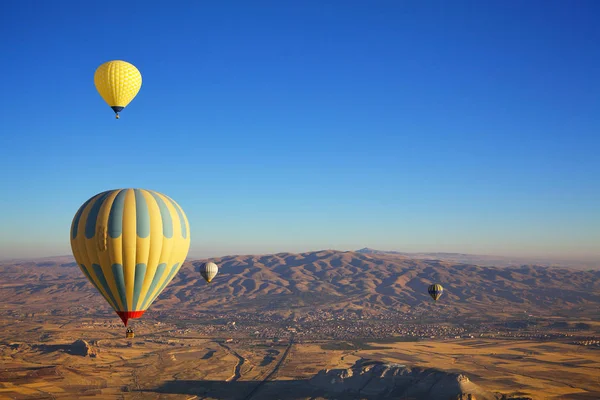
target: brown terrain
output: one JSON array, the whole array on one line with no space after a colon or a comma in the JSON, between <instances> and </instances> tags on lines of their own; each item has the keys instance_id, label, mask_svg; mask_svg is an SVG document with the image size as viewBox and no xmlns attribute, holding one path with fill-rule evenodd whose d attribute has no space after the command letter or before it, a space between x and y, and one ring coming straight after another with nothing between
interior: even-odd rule
<instances>
[{"instance_id":1,"label":"brown terrain","mask_svg":"<svg viewBox=\"0 0 600 400\"><path fill-rule=\"evenodd\" d=\"M0 262L0 399L74 398L289 399L397 398L408 399L600 399L600 271L541 266L483 267L453 261L385 253L323 251L299 254L231 256L214 259L221 271L209 286L194 269L202 260L188 261L142 319L134 321L136 338L126 339L119 318L81 273L70 257ZM439 281L446 290L437 304L427 294L428 284Z\"/></svg>"}]
</instances>

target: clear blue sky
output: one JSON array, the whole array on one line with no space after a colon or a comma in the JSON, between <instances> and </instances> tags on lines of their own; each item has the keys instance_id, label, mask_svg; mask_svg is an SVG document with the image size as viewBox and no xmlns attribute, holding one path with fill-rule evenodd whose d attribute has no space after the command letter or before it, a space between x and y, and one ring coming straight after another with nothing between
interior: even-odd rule
<instances>
[{"instance_id":1,"label":"clear blue sky","mask_svg":"<svg viewBox=\"0 0 600 400\"><path fill-rule=\"evenodd\" d=\"M68 235L73 215L84 201L98 192L118 187L138 187L160 191L174 198L186 211L192 228L192 256L368 247L409 251L445 251L566 257L600 257L600 1L572 1L235 1L105 2L20 0L0 3L1 96L0 101L0 258L70 254ZM118 58L136 64L143 76L143 89L117 120L96 91L92 76L101 63Z\"/></svg>"}]
</instances>

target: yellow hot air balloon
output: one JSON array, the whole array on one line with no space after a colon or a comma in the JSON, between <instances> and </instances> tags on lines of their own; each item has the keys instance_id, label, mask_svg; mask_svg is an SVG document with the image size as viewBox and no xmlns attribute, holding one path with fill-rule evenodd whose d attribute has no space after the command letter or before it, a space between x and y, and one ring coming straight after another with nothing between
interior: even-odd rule
<instances>
[{"instance_id":1,"label":"yellow hot air balloon","mask_svg":"<svg viewBox=\"0 0 600 400\"><path fill-rule=\"evenodd\" d=\"M138 69L133 65L127 62L119 60L114 60L105 63L98 67L94 76L94 81L96 88L101 96L116 113L116 118L119 119L119 113L133 100L140 90L142 83L142 78Z\"/></svg>"},{"instance_id":2,"label":"yellow hot air balloon","mask_svg":"<svg viewBox=\"0 0 600 400\"><path fill-rule=\"evenodd\" d=\"M79 208L72 222L70 238L72 251L77 263L84 274L118 314L126 326L128 319L140 318L147 309L174 277L186 258L190 244L190 230L187 218L180 206L168 196L154 191L139 189L119 189L102 192L92 197Z\"/></svg>"}]
</instances>

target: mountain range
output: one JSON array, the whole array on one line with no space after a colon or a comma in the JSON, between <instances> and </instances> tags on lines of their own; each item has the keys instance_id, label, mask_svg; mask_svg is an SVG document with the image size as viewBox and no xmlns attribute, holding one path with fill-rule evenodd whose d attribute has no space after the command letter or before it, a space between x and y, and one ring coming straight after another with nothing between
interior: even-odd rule
<instances>
[{"instance_id":1,"label":"mountain range","mask_svg":"<svg viewBox=\"0 0 600 400\"><path fill-rule=\"evenodd\" d=\"M287 315L291 312L302 314L317 310L342 310L365 314L396 312L436 311L451 315L491 313L539 313L547 315L591 315L600 311L600 271L529 265L505 267L481 266L460 262L387 253L363 249L357 252L320 251L297 254L289 253L229 256L211 259L221 269L213 282L208 286L196 270L202 260L188 260L175 277L150 309L156 311L181 310L268 312ZM70 257L39 260L0 262L0 310L18 308L26 313L49 309L60 310L77 308L113 313L107 304L86 279ZM441 283L446 291L441 299L435 304L426 289L432 283Z\"/></svg>"}]
</instances>

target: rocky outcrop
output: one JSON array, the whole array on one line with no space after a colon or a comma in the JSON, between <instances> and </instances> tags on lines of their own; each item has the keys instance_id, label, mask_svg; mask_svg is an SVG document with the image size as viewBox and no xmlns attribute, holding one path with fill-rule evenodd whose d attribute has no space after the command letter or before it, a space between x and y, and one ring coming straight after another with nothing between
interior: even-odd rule
<instances>
[{"instance_id":1,"label":"rocky outcrop","mask_svg":"<svg viewBox=\"0 0 600 400\"><path fill-rule=\"evenodd\" d=\"M64 374L62 368L59 366L53 366L51 367L41 367L33 370L27 374L27 378L36 378L57 377L62 377Z\"/></svg>"},{"instance_id":2,"label":"rocky outcrop","mask_svg":"<svg viewBox=\"0 0 600 400\"><path fill-rule=\"evenodd\" d=\"M364 360L360 360L350 368L343 369L322 370L310 380L310 384L330 393L342 393L381 398L406 398L437 400L495 400L496 396L470 381L466 375L446 372L429 368L410 368L403 365Z\"/></svg>"},{"instance_id":3,"label":"rocky outcrop","mask_svg":"<svg viewBox=\"0 0 600 400\"><path fill-rule=\"evenodd\" d=\"M69 353L73 355L77 355L85 357L89 356L93 358L97 356L98 351L91 346L86 340L78 339L70 346Z\"/></svg>"}]
</instances>

